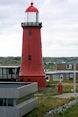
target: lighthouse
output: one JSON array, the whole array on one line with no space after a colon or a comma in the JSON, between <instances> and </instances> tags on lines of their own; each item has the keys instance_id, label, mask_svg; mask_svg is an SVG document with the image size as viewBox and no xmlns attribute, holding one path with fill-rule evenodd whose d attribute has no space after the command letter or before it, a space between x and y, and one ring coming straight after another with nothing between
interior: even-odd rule
<instances>
[{"instance_id":1,"label":"lighthouse","mask_svg":"<svg viewBox=\"0 0 78 117\"><path fill-rule=\"evenodd\" d=\"M41 30L42 24L43 23L39 22L39 13L38 9L33 6L33 2L31 2L31 5L27 8L25 12L27 21L26 21L21 24L23 29L23 37L22 50L21 65L19 76L19 80L25 82L37 82L38 84L38 88L40 89L44 89L46 86L46 82L45 75L43 67L42 52L41 36Z\"/></svg>"}]
</instances>

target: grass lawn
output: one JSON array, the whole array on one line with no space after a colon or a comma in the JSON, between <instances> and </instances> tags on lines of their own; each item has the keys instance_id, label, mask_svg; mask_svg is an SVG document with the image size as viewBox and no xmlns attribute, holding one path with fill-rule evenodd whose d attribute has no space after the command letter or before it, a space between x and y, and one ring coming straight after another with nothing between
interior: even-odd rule
<instances>
[{"instance_id":1,"label":"grass lawn","mask_svg":"<svg viewBox=\"0 0 78 117\"><path fill-rule=\"evenodd\" d=\"M46 117L46 112L48 112L50 110L58 107L65 104L66 103L67 103L72 100L73 100L73 98L65 99L54 98L53 96L56 95L58 95L58 89L57 85L58 87L58 82L49 82L48 81L46 90L39 90L39 91L35 93L35 97L38 98L38 107L28 114L29 115L23 116L26 117ZM63 82L63 90L65 93L70 92L73 87L73 83L72 82L66 83L68 82ZM55 116L58 117L62 117L59 115ZM65 90L68 89L67 91ZM73 117L75 117L74 115ZM61 114L62 116L62 113Z\"/></svg>"},{"instance_id":2,"label":"grass lawn","mask_svg":"<svg viewBox=\"0 0 78 117\"><path fill-rule=\"evenodd\" d=\"M41 97L37 98L39 99L39 104L37 108L32 111L32 112L25 116L26 117L46 117L46 112L47 112L52 109L56 108L64 104L69 102L69 101L73 99L62 99L54 98L50 96L45 96L47 97Z\"/></svg>"}]
</instances>

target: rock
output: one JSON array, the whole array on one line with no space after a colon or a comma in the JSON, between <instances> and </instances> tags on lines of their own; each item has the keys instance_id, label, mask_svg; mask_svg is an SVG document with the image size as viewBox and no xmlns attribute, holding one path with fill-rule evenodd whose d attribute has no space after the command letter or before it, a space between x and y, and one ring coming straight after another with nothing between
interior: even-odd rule
<instances>
[{"instance_id":1,"label":"rock","mask_svg":"<svg viewBox=\"0 0 78 117\"><path fill-rule=\"evenodd\" d=\"M70 101L68 104L64 104L64 105L52 110L50 110L49 113L48 111L46 115L48 116L46 117L51 116L52 116L60 112L67 111L65 110L71 107L71 106L76 104L78 101L78 100L72 100L74 101Z\"/></svg>"}]
</instances>

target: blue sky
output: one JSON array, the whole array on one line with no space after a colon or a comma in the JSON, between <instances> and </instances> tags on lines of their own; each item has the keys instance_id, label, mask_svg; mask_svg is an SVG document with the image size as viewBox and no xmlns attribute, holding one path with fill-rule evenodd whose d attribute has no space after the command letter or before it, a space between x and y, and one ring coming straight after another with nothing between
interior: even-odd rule
<instances>
[{"instance_id":1,"label":"blue sky","mask_svg":"<svg viewBox=\"0 0 78 117\"><path fill-rule=\"evenodd\" d=\"M33 5L39 9L39 18L43 25L41 32L42 36L42 50L43 56L47 57L49 56L53 57L72 56L78 56L78 0L0 0L0 56L21 56L22 50L22 31L21 22L25 21L25 9L29 6L31 1L35 2L33 3L35 4Z\"/></svg>"}]
</instances>

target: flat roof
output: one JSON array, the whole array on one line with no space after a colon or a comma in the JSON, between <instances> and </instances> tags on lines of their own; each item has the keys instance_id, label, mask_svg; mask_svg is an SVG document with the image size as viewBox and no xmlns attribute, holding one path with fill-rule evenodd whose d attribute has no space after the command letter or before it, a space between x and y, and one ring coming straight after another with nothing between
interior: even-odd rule
<instances>
[{"instance_id":1,"label":"flat roof","mask_svg":"<svg viewBox=\"0 0 78 117\"><path fill-rule=\"evenodd\" d=\"M17 88L31 84L31 83L26 82L28 83L18 82L0 82L0 88Z\"/></svg>"},{"instance_id":2,"label":"flat roof","mask_svg":"<svg viewBox=\"0 0 78 117\"><path fill-rule=\"evenodd\" d=\"M20 68L20 66L0 66L0 68Z\"/></svg>"},{"instance_id":3,"label":"flat roof","mask_svg":"<svg viewBox=\"0 0 78 117\"><path fill-rule=\"evenodd\" d=\"M46 76L47 75L53 74L51 75L56 74L66 74L75 73L73 72L75 71L70 70L69 71L67 70L57 70L55 71L45 72ZM78 71L76 71L74 72L77 73L78 73Z\"/></svg>"},{"instance_id":4,"label":"flat roof","mask_svg":"<svg viewBox=\"0 0 78 117\"><path fill-rule=\"evenodd\" d=\"M74 63L70 62L71 63L55 63L58 64L78 64L78 63Z\"/></svg>"}]
</instances>

